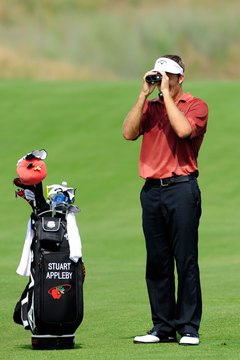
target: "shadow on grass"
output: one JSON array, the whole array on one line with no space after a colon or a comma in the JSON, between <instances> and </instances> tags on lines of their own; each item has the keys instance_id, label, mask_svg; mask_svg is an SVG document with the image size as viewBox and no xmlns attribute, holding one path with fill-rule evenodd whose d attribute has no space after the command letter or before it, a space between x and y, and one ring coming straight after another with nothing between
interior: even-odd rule
<instances>
[{"instance_id":1,"label":"shadow on grass","mask_svg":"<svg viewBox=\"0 0 240 360\"><path fill-rule=\"evenodd\" d=\"M22 345L18 345L14 347L16 347L16 349L29 350L36 352L41 351L55 351L68 350L72 351L75 350L79 350L83 348L82 345L78 344L74 344L76 345L71 349L33 349L31 344L28 345L26 344Z\"/></svg>"}]
</instances>

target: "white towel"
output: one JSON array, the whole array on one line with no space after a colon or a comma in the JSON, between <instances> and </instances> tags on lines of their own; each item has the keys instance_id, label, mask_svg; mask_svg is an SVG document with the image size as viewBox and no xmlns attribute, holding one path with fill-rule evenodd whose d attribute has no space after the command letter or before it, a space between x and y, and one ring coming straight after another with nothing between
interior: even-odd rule
<instances>
[{"instance_id":1,"label":"white towel","mask_svg":"<svg viewBox=\"0 0 240 360\"><path fill-rule=\"evenodd\" d=\"M69 212L66 217L67 221L67 231L69 244L70 250L70 256L69 256L72 261L77 262L82 256L82 247L81 240L76 220L75 215L74 213L70 212Z\"/></svg>"},{"instance_id":2,"label":"white towel","mask_svg":"<svg viewBox=\"0 0 240 360\"><path fill-rule=\"evenodd\" d=\"M23 276L28 276L30 275L31 255L31 245L34 234L34 232L31 226L31 219L29 219L27 226L27 230L26 234L25 241L24 245L20 262L16 272L20 275Z\"/></svg>"}]
</instances>

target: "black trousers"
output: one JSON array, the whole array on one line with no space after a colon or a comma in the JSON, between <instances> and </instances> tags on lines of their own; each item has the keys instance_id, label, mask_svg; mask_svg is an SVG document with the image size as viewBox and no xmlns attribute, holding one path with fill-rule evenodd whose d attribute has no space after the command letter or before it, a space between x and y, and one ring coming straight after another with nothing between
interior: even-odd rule
<instances>
[{"instance_id":1,"label":"black trousers","mask_svg":"<svg viewBox=\"0 0 240 360\"><path fill-rule=\"evenodd\" d=\"M173 333L176 331L181 334L186 333L198 333L202 311L202 305L200 281L198 261L198 231L199 221L201 214L201 196L196 177L186 182L173 184L163 188L159 183L147 181L141 190L142 221L147 253L146 272L146 280L151 308L152 318L154 329L161 335ZM175 267L177 271L177 294L175 294Z\"/></svg>"}]
</instances>

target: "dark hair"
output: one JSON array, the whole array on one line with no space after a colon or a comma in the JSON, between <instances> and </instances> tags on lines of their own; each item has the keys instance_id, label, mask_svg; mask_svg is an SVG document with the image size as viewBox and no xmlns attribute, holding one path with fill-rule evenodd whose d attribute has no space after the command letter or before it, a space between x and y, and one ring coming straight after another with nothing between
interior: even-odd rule
<instances>
[{"instance_id":1,"label":"dark hair","mask_svg":"<svg viewBox=\"0 0 240 360\"><path fill-rule=\"evenodd\" d=\"M176 62L176 64L177 62L179 66L182 67L184 73L185 69L185 66L180 56L176 55L165 55L161 57L163 57L168 58Z\"/></svg>"}]
</instances>

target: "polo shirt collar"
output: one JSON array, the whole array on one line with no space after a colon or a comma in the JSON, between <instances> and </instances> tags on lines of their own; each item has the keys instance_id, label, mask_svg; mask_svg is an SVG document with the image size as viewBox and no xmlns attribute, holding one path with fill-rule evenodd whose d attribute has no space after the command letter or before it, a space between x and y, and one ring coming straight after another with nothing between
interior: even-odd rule
<instances>
[{"instance_id":1,"label":"polo shirt collar","mask_svg":"<svg viewBox=\"0 0 240 360\"><path fill-rule=\"evenodd\" d=\"M184 93L179 99L177 103L183 102L187 102L192 100L194 97L188 92L186 93ZM152 100L157 101L158 101L163 104L164 104L164 100L163 99L158 97L158 98Z\"/></svg>"},{"instance_id":2,"label":"polo shirt collar","mask_svg":"<svg viewBox=\"0 0 240 360\"><path fill-rule=\"evenodd\" d=\"M194 97L188 92L186 93L184 93L180 99L179 98L178 103L181 102L186 102L191 101Z\"/></svg>"}]
</instances>

